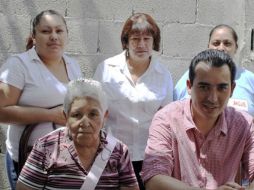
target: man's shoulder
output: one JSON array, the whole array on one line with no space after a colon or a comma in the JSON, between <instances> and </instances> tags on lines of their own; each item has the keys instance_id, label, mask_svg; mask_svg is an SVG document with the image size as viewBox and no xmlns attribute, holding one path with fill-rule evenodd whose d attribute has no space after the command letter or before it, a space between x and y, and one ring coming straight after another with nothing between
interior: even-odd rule
<instances>
[{"instance_id":1,"label":"man's shoulder","mask_svg":"<svg viewBox=\"0 0 254 190\"><path fill-rule=\"evenodd\" d=\"M163 114L167 114L170 117L174 117L180 113L184 113L187 105L188 105L189 99L184 99L186 100L179 100L171 102L165 106L160 110L156 113L161 114L159 113Z\"/></svg>"},{"instance_id":2,"label":"man's shoulder","mask_svg":"<svg viewBox=\"0 0 254 190\"><path fill-rule=\"evenodd\" d=\"M231 123L237 125L240 123L245 123L250 125L253 121L253 117L250 114L245 111L236 109L233 107L227 106L224 111L225 115L225 117L226 121Z\"/></svg>"}]
</instances>

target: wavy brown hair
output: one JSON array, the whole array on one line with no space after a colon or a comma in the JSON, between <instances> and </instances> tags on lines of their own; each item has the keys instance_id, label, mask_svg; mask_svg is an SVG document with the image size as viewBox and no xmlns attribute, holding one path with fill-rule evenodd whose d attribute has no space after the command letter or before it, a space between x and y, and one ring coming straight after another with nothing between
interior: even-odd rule
<instances>
[{"instance_id":1,"label":"wavy brown hair","mask_svg":"<svg viewBox=\"0 0 254 190\"><path fill-rule=\"evenodd\" d=\"M137 13L128 18L124 25L122 32L121 37L122 46L123 50L127 49L128 44L130 35L136 33L140 33L151 34L153 38L153 50L159 51L160 49L160 42L161 38L160 34L160 30L158 26L154 20L150 15L143 13Z\"/></svg>"}]
</instances>

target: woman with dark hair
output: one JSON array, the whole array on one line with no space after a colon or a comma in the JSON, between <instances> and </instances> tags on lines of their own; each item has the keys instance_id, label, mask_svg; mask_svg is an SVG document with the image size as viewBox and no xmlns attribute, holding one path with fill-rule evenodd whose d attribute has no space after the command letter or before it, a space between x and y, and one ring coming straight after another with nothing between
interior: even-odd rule
<instances>
[{"instance_id":1,"label":"woman with dark hair","mask_svg":"<svg viewBox=\"0 0 254 190\"><path fill-rule=\"evenodd\" d=\"M32 33L27 43L27 51L23 53L12 56L1 66L0 71L0 122L8 124L6 145L7 149L6 156L6 166L11 188L15 189L17 177L22 164L20 157L23 153L19 155L19 149L23 144L20 140L23 132L28 124L33 124L34 127L28 140L28 146L32 146L36 140L59 126L65 125L66 121L64 116L62 107L64 96L66 92L66 86L69 81L82 76L80 68L77 62L64 54L64 49L67 43L68 32L65 20L63 16L54 10L45 10L36 16L32 23Z\"/></svg>"},{"instance_id":2,"label":"woman with dark hair","mask_svg":"<svg viewBox=\"0 0 254 190\"><path fill-rule=\"evenodd\" d=\"M236 86L232 95L228 102L228 106L232 106L240 110L246 111L254 117L254 74L250 71L238 66L236 70L236 74L235 79ZM230 26L223 24L216 26L210 31L208 45L208 49L217 49L225 52L229 54L233 58L236 53L238 46L238 37L234 29ZM187 91L186 82L189 77L189 73L187 70L185 73L177 83L174 90L174 100L181 100L189 97Z\"/></svg>"},{"instance_id":3,"label":"woman with dark hair","mask_svg":"<svg viewBox=\"0 0 254 190\"><path fill-rule=\"evenodd\" d=\"M156 111L167 104L172 101L173 91L173 84L171 76L167 68L162 65L154 51L159 51L160 45L160 30L152 17L143 13L136 13L127 19L123 27L121 37L122 47L124 51L118 55L105 60L103 63L99 64L93 78L102 82L108 97L109 107L109 117L106 124L106 129L123 142L129 147L131 158L138 181L139 181L140 189L144 189L139 173L142 167L142 162L144 158L144 152L148 136L148 132L151 121Z\"/></svg>"}]
</instances>

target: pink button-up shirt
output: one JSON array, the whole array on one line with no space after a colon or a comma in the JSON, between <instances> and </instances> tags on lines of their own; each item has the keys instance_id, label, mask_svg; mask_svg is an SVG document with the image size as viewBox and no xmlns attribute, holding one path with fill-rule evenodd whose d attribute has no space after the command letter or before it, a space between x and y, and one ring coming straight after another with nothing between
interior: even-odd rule
<instances>
[{"instance_id":1,"label":"pink button-up shirt","mask_svg":"<svg viewBox=\"0 0 254 190\"><path fill-rule=\"evenodd\" d=\"M190 108L190 100L173 102L162 109L157 113L153 119L149 133L149 138L145 153L145 159L143 165L142 175L144 182L152 177L159 174L170 176L180 180L193 187L198 187L212 189L224 184L229 181L234 181L241 160L248 178L252 181L254 173L254 131L253 118L246 113L239 112L229 107L224 110L219 119L215 127L209 133L207 137L203 136L196 127L191 115Z\"/></svg>"}]
</instances>

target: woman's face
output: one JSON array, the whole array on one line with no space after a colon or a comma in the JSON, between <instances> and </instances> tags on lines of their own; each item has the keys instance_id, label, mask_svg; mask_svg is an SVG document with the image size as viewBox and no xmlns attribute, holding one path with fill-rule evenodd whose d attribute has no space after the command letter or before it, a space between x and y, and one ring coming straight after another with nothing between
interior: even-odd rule
<instances>
[{"instance_id":1,"label":"woman's face","mask_svg":"<svg viewBox=\"0 0 254 190\"><path fill-rule=\"evenodd\" d=\"M129 55L130 59L131 59L138 62L142 61L146 61L149 60L150 56L152 55L153 47L153 37L151 34L141 33L134 33L129 36L128 43L127 47L129 51Z\"/></svg>"},{"instance_id":2,"label":"woman's face","mask_svg":"<svg viewBox=\"0 0 254 190\"><path fill-rule=\"evenodd\" d=\"M35 28L35 33L33 37L34 37L35 47L38 54L41 58L46 60L49 59L59 58L62 57L66 43L67 43L67 30L66 26L64 22L60 16L56 15L55 15L46 14L41 17L41 19L39 23Z\"/></svg>"},{"instance_id":3,"label":"woman's face","mask_svg":"<svg viewBox=\"0 0 254 190\"><path fill-rule=\"evenodd\" d=\"M100 103L96 100L92 98L88 97L83 97L85 98L76 98L71 105L70 111L69 112L67 116L67 126L69 127L70 135L71 136L73 140L75 145L80 147L87 146L91 146L96 145L100 137L100 131L104 124L104 120L106 116L107 115L103 113Z\"/></svg>"},{"instance_id":4,"label":"woman's face","mask_svg":"<svg viewBox=\"0 0 254 190\"><path fill-rule=\"evenodd\" d=\"M233 58L237 50L237 45L233 37L232 32L229 28L225 27L223 27L215 30L211 36L209 43L208 48L213 49L217 49L223 51L224 51L230 55Z\"/></svg>"}]
</instances>

